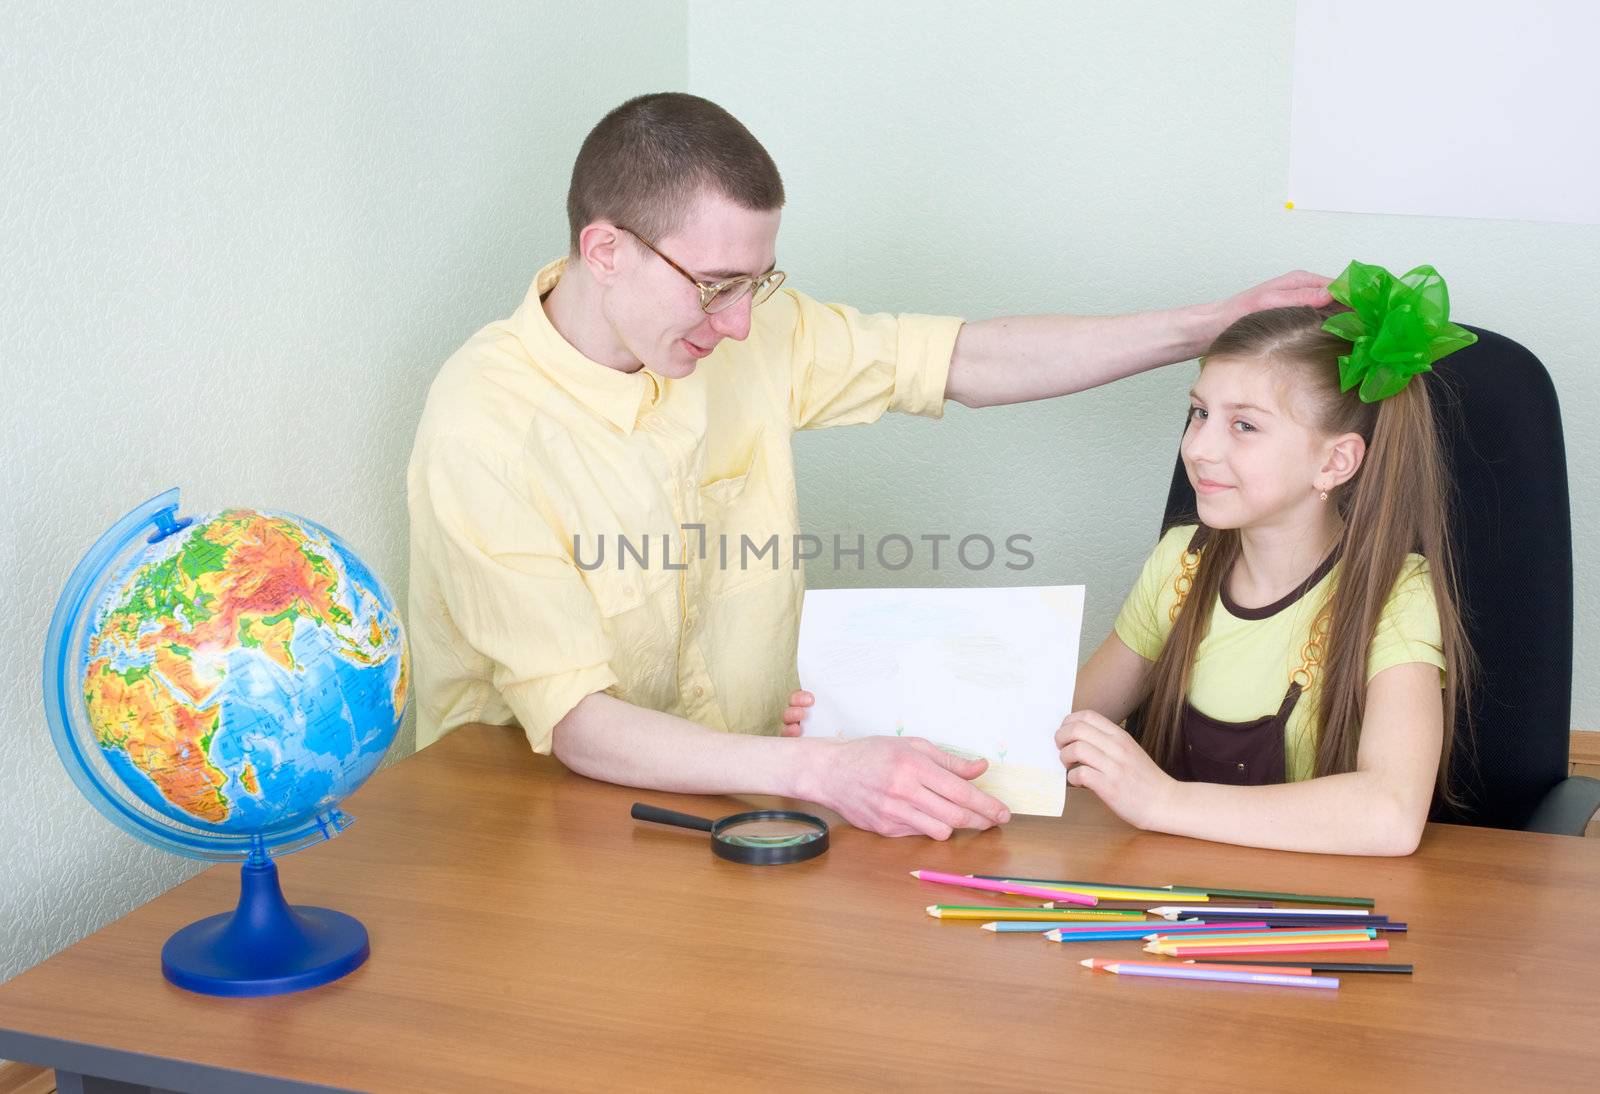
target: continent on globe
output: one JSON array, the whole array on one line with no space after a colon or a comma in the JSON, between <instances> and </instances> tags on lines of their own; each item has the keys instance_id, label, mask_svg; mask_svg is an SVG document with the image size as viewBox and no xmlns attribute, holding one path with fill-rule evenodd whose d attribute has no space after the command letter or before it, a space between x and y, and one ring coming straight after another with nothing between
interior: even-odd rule
<instances>
[{"instance_id":1,"label":"continent on globe","mask_svg":"<svg viewBox=\"0 0 1600 1094\"><path fill-rule=\"evenodd\" d=\"M109 587L86 643L83 697L100 747L148 779L163 802L190 819L221 825L234 819L242 798L259 798L277 766L299 781L315 787L330 801L340 784L359 783L377 762L355 720L392 727L404 705L409 670L398 624L375 591L377 583L358 561L344 553L307 521L245 509L231 509L201 520L139 556ZM366 718L362 716L377 699L389 708Z\"/></svg>"}]
</instances>

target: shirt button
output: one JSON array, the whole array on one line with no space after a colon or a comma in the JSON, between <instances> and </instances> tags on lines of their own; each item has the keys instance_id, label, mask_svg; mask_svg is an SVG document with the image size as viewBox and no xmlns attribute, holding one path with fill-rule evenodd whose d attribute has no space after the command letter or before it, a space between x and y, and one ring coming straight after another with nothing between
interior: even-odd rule
<instances>
[{"instance_id":1,"label":"shirt button","mask_svg":"<svg viewBox=\"0 0 1600 1094\"><path fill-rule=\"evenodd\" d=\"M1237 763L1236 767L1238 771L1243 772L1246 770L1246 763Z\"/></svg>"},{"instance_id":2,"label":"shirt button","mask_svg":"<svg viewBox=\"0 0 1600 1094\"><path fill-rule=\"evenodd\" d=\"M696 698L703 698L705 691L704 686L696 685L693 689L693 693Z\"/></svg>"}]
</instances>

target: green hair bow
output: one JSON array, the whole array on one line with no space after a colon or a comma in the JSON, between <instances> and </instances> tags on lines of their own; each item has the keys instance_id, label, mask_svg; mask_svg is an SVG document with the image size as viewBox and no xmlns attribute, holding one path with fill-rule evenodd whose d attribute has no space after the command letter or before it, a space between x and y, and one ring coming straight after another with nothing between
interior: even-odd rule
<instances>
[{"instance_id":1,"label":"green hair bow","mask_svg":"<svg viewBox=\"0 0 1600 1094\"><path fill-rule=\"evenodd\" d=\"M1432 362L1478 341L1475 334L1449 321L1448 291L1444 280L1431 265L1420 265L1398 279L1381 266L1352 262L1328 287L1333 298L1353 310L1330 317L1321 329L1353 342L1350 354L1338 357L1341 392L1360 385L1359 398L1365 402L1375 402L1401 391L1414 375L1431 370Z\"/></svg>"}]
</instances>

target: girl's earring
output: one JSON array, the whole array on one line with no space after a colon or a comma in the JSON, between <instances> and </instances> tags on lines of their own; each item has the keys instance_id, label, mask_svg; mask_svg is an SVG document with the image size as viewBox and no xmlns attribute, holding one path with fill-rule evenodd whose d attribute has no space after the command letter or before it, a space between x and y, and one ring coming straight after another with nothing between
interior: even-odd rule
<instances>
[{"instance_id":1,"label":"girl's earring","mask_svg":"<svg viewBox=\"0 0 1600 1094\"><path fill-rule=\"evenodd\" d=\"M1327 491L1322 491L1320 494L1320 501L1326 502L1329 496Z\"/></svg>"}]
</instances>

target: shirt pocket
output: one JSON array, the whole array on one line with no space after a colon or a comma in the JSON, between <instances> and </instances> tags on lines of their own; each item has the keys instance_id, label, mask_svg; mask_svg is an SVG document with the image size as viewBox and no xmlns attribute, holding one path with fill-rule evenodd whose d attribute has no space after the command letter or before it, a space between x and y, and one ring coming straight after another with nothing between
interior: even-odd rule
<instances>
[{"instance_id":1,"label":"shirt pocket","mask_svg":"<svg viewBox=\"0 0 1600 1094\"><path fill-rule=\"evenodd\" d=\"M705 547L706 595L713 601L724 599L755 584L791 575L794 569L794 533L783 517L783 509L774 498L761 446L757 444L747 469L742 473L717 479L700 487L701 512L707 538Z\"/></svg>"}]
</instances>

